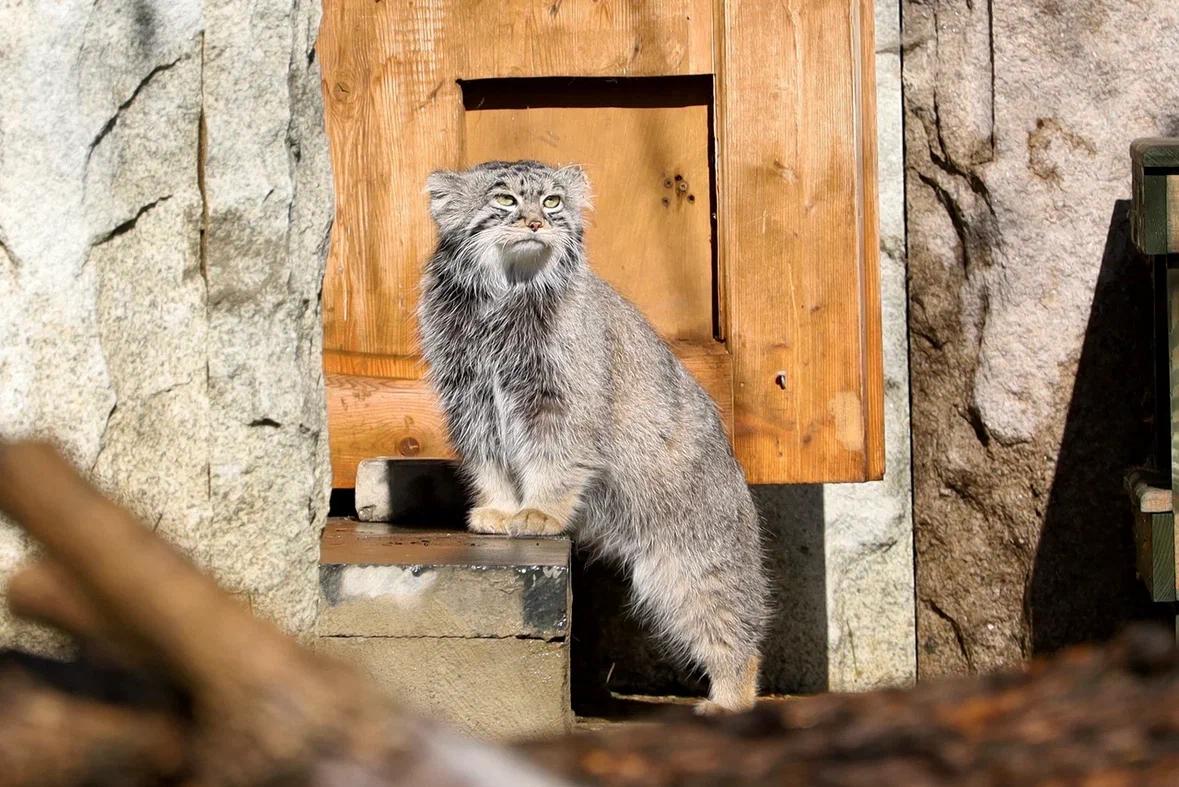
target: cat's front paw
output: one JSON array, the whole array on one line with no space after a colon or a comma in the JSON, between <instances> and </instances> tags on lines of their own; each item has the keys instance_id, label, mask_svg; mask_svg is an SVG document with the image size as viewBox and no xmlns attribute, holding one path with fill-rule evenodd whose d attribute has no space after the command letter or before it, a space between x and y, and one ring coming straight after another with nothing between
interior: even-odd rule
<instances>
[{"instance_id":1,"label":"cat's front paw","mask_svg":"<svg viewBox=\"0 0 1179 787\"><path fill-rule=\"evenodd\" d=\"M468 529L475 533L505 535L510 534L509 525L512 515L492 508L484 507L475 507L468 513Z\"/></svg>"},{"instance_id":2,"label":"cat's front paw","mask_svg":"<svg viewBox=\"0 0 1179 787\"><path fill-rule=\"evenodd\" d=\"M541 536L551 536L563 534L567 529L566 524L540 510L528 508L522 510L511 516L508 526L511 534L522 536L530 535Z\"/></svg>"}]
</instances>

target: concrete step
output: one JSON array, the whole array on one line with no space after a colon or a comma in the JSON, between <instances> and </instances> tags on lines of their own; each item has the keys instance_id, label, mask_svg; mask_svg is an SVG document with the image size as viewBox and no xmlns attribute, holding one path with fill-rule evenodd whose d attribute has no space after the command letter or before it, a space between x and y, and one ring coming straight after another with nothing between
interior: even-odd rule
<instances>
[{"instance_id":1,"label":"concrete step","mask_svg":"<svg viewBox=\"0 0 1179 787\"><path fill-rule=\"evenodd\" d=\"M318 647L360 664L398 701L484 738L509 740L558 734L570 729L568 632L571 606L569 571L570 542L563 538L513 538L477 535L461 531L416 529L345 519L330 519L321 539Z\"/></svg>"}]
</instances>

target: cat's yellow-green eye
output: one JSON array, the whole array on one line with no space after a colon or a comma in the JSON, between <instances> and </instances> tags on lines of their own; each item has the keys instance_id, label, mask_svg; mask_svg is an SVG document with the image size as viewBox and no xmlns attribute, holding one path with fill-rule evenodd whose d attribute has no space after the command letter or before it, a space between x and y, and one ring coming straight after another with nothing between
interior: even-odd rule
<instances>
[{"instance_id":1,"label":"cat's yellow-green eye","mask_svg":"<svg viewBox=\"0 0 1179 787\"><path fill-rule=\"evenodd\" d=\"M561 197L557 195L550 195L545 198L542 203L545 208L552 209L559 207L562 202Z\"/></svg>"},{"instance_id":2,"label":"cat's yellow-green eye","mask_svg":"<svg viewBox=\"0 0 1179 787\"><path fill-rule=\"evenodd\" d=\"M517 200L510 195L504 194L496 194L494 198L495 203L504 207L511 207L517 204Z\"/></svg>"}]
</instances>

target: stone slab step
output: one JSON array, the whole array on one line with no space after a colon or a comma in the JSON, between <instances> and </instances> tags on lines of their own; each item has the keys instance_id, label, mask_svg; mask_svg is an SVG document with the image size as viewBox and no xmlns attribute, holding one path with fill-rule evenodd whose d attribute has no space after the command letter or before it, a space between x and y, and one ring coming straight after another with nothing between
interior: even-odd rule
<instances>
[{"instance_id":1,"label":"stone slab step","mask_svg":"<svg viewBox=\"0 0 1179 787\"><path fill-rule=\"evenodd\" d=\"M571 606L569 570L570 541L563 538L511 538L470 534L462 531L417 529L331 518L321 538L319 614L317 628L319 647L362 665L397 700L479 736L502 740L566 732L570 725L568 632Z\"/></svg>"}]
</instances>

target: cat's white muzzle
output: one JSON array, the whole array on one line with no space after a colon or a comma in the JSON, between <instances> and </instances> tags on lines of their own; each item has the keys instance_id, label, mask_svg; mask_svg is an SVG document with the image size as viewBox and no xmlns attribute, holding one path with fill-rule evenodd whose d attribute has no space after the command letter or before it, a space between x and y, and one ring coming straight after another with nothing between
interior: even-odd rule
<instances>
[{"instance_id":1,"label":"cat's white muzzle","mask_svg":"<svg viewBox=\"0 0 1179 787\"><path fill-rule=\"evenodd\" d=\"M501 247L501 263L508 281L513 284L520 284L528 282L541 272L552 256L552 248L547 238L534 236L508 239Z\"/></svg>"}]
</instances>

